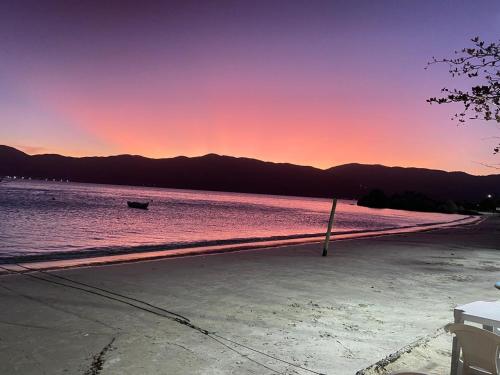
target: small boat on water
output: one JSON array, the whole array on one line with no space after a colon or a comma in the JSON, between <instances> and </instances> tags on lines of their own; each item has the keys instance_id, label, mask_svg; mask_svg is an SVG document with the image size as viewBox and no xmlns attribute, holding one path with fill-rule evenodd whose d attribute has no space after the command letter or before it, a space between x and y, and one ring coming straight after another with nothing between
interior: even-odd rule
<instances>
[{"instance_id":1,"label":"small boat on water","mask_svg":"<svg viewBox=\"0 0 500 375\"><path fill-rule=\"evenodd\" d=\"M127 204L129 208L146 209L148 209L149 203L150 202L143 202L127 201Z\"/></svg>"}]
</instances>

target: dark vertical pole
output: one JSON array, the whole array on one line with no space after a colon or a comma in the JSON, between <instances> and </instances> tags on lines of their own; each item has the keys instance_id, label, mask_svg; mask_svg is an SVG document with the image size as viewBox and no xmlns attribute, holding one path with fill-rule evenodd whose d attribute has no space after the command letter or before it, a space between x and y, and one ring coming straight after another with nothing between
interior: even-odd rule
<instances>
[{"instance_id":1,"label":"dark vertical pole","mask_svg":"<svg viewBox=\"0 0 500 375\"><path fill-rule=\"evenodd\" d=\"M328 229L327 229L325 241L322 256L327 256L328 251L328 247L331 233L331 231L333 224L335 212L336 208L337 200L335 197L333 200L332 207L328 224Z\"/></svg>"}]
</instances>

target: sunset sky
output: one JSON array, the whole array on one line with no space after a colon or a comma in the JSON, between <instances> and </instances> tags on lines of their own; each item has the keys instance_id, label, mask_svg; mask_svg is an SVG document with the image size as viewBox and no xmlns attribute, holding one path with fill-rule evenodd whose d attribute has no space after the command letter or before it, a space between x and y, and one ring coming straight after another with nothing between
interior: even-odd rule
<instances>
[{"instance_id":1,"label":"sunset sky","mask_svg":"<svg viewBox=\"0 0 500 375\"><path fill-rule=\"evenodd\" d=\"M424 99L439 94L440 88L462 85L449 78L446 66L434 66L429 70L423 70L430 58L451 56L453 51L469 45L469 39L477 35L488 41L500 40L500 1L404 1L163 1L21 1L0 2L0 143L16 147L30 153L56 153L78 156L131 153L154 157L191 156L215 153L314 166L324 168L349 162L425 167L482 174L500 173L478 163L499 164L500 156L491 155L500 130L494 123L475 122L459 127L449 117L462 107L429 105Z\"/></svg>"}]
</instances>

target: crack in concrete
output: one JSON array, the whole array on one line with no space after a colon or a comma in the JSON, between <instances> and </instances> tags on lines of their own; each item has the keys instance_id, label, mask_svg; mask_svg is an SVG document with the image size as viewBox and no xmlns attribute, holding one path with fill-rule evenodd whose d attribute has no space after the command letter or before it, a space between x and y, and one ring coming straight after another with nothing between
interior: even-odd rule
<instances>
[{"instance_id":1,"label":"crack in concrete","mask_svg":"<svg viewBox=\"0 0 500 375\"><path fill-rule=\"evenodd\" d=\"M109 343L97 354L93 356L93 359L90 368L83 374L86 375L98 375L102 371L105 360L105 356L108 351L112 350L112 345L117 337L113 337Z\"/></svg>"}]
</instances>

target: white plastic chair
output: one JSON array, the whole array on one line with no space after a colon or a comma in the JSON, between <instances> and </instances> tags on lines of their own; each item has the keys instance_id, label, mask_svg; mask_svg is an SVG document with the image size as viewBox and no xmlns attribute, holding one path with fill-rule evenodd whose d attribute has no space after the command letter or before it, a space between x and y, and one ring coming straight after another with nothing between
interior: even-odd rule
<instances>
[{"instance_id":1,"label":"white plastic chair","mask_svg":"<svg viewBox=\"0 0 500 375\"><path fill-rule=\"evenodd\" d=\"M455 334L462 350L462 356L463 362L462 375L489 374L494 375L498 375L497 358L498 360L498 350L500 346L500 336L486 330L469 325L457 323L445 325L445 331Z\"/></svg>"}]
</instances>

